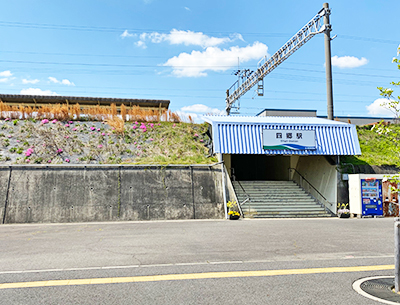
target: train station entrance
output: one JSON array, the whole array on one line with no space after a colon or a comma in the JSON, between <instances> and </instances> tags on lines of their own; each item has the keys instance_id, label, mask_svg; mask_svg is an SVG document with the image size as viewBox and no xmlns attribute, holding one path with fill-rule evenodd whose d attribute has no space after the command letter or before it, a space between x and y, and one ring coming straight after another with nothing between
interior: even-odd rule
<instances>
[{"instance_id":1,"label":"train station entrance","mask_svg":"<svg viewBox=\"0 0 400 305\"><path fill-rule=\"evenodd\" d=\"M219 159L223 162L239 203L244 202L250 217L281 217L285 215L289 217L298 217L302 215L326 216L330 213L336 213L337 201L337 189L340 178L337 168L340 156L361 154L355 125L313 117L245 117L223 116L205 116L204 120L210 124L213 152L219 155Z\"/></svg>"}]
</instances>

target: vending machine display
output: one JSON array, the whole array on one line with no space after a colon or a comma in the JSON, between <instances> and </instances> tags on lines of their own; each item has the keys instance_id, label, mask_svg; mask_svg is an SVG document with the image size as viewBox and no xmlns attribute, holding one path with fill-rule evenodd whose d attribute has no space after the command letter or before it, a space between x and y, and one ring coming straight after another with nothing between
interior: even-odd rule
<instances>
[{"instance_id":1,"label":"vending machine display","mask_svg":"<svg viewBox=\"0 0 400 305\"><path fill-rule=\"evenodd\" d=\"M377 215L383 215L382 194L382 180L378 179L361 179L361 186L362 208L362 216Z\"/></svg>"}]
</instances>

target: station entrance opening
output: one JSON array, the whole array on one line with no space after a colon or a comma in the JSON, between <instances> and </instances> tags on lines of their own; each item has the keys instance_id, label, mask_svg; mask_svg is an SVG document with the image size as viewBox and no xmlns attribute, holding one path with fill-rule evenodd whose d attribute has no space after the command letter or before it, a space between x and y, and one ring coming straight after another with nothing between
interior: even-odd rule
<instances>
[{"instance_id":1,"label":"station entrance opening","mask_svg":"<svg viewBox=\"0 0 400 305\"><path fill-rule=\"evenodd\" d=\"M231 175L233 176L234 180L245 181L266 180L275 181L289 180L290 156L286 156L278 155L280 156L257 155L233 154L231 157Z\"/></svg>"},{"instance_id":2,"label":"station entrance opening","mask_svg":"<svg viewBox=\"0 0 400 305\"><path fill-rule=\"evenodd\" d=\"M354 125L313 117L245 117L223 116L207 116L204 120L210 124L210 132L212 140L212 152L218 154L219 160L222 161L227 172L227 180L231 180L233 191L246 214L250 217L282 217L329 216L328 210L335 213L337 205L337 192L339 179L337 166L340 156L361 154L356 130Z\"/></svg>"}]
</instances>

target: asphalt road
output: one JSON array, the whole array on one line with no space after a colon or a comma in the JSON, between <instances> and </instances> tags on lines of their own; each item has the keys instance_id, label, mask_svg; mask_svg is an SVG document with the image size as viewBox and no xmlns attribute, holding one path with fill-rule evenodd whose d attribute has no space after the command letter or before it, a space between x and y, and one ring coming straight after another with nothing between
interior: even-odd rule
<instances>
[{"instance_id":1,"label":"asphalt road","mask_svg":"<svg viewBox=\"0 0 400 305\"><path fill-rule=\"evenodd\" d=\"M284 219L227 221L223 220L212 220L67 224L0 225L0 288L2 283L16 283L16 288L0 289L0 300L0 304L231 304L378 304L358 294L352 288L352 283L357 279L377 275L394 275L394 270L376 266L393 265L393 219L326 219ZM45 287L42 281L71 280L83 279L79 282L51 282L60 285ZM25 281L37 287L24 288ZM367 271L360 271L359 266L369 266ZM256 271L258 276L252 275L245 271ZM339 270L335 267L350 267Z\"/></svg>"}]
</instances>

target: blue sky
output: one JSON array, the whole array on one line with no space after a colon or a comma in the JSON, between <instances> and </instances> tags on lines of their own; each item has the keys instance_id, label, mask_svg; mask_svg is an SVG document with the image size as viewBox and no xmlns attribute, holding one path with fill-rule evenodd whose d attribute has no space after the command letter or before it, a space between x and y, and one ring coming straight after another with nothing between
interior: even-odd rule
<instances>
[{"instance_id":1,"label":"blue sky","mask_svg":"<svg viewBox=\"0 0 400 305\"><path fill-rule=\"evenodd\" d=\"M0 22L0 92L4 94L50 94L99 97L166 99L171 101L170 108L196 117L206 112L216 112L225 108L225 91L237 80L233 73L238 68L238 57L240 69L256 69L258 61L265 55L272 55L322 8L323 1L296 1L292 0L272 1L232 1L91 0L49 1L17 0L3 1ZM379 0L351 1L333 0L329 2L331 10L332 35L338 35L332 42L334 109L336 116L374 116L386 114L380 106L378 86L390 87L390 81L398 81L399 72L392 60L400 43L397 13L400 7L399 0ZM240 115L254 115L265 108L280 109L304 109L317 110L319 115L326 115L326 90L324 60L324 36L319 33L264 79L265 92L263 97L256 97L253 89L240 100Z\"/></svg>"}]
</instances>

